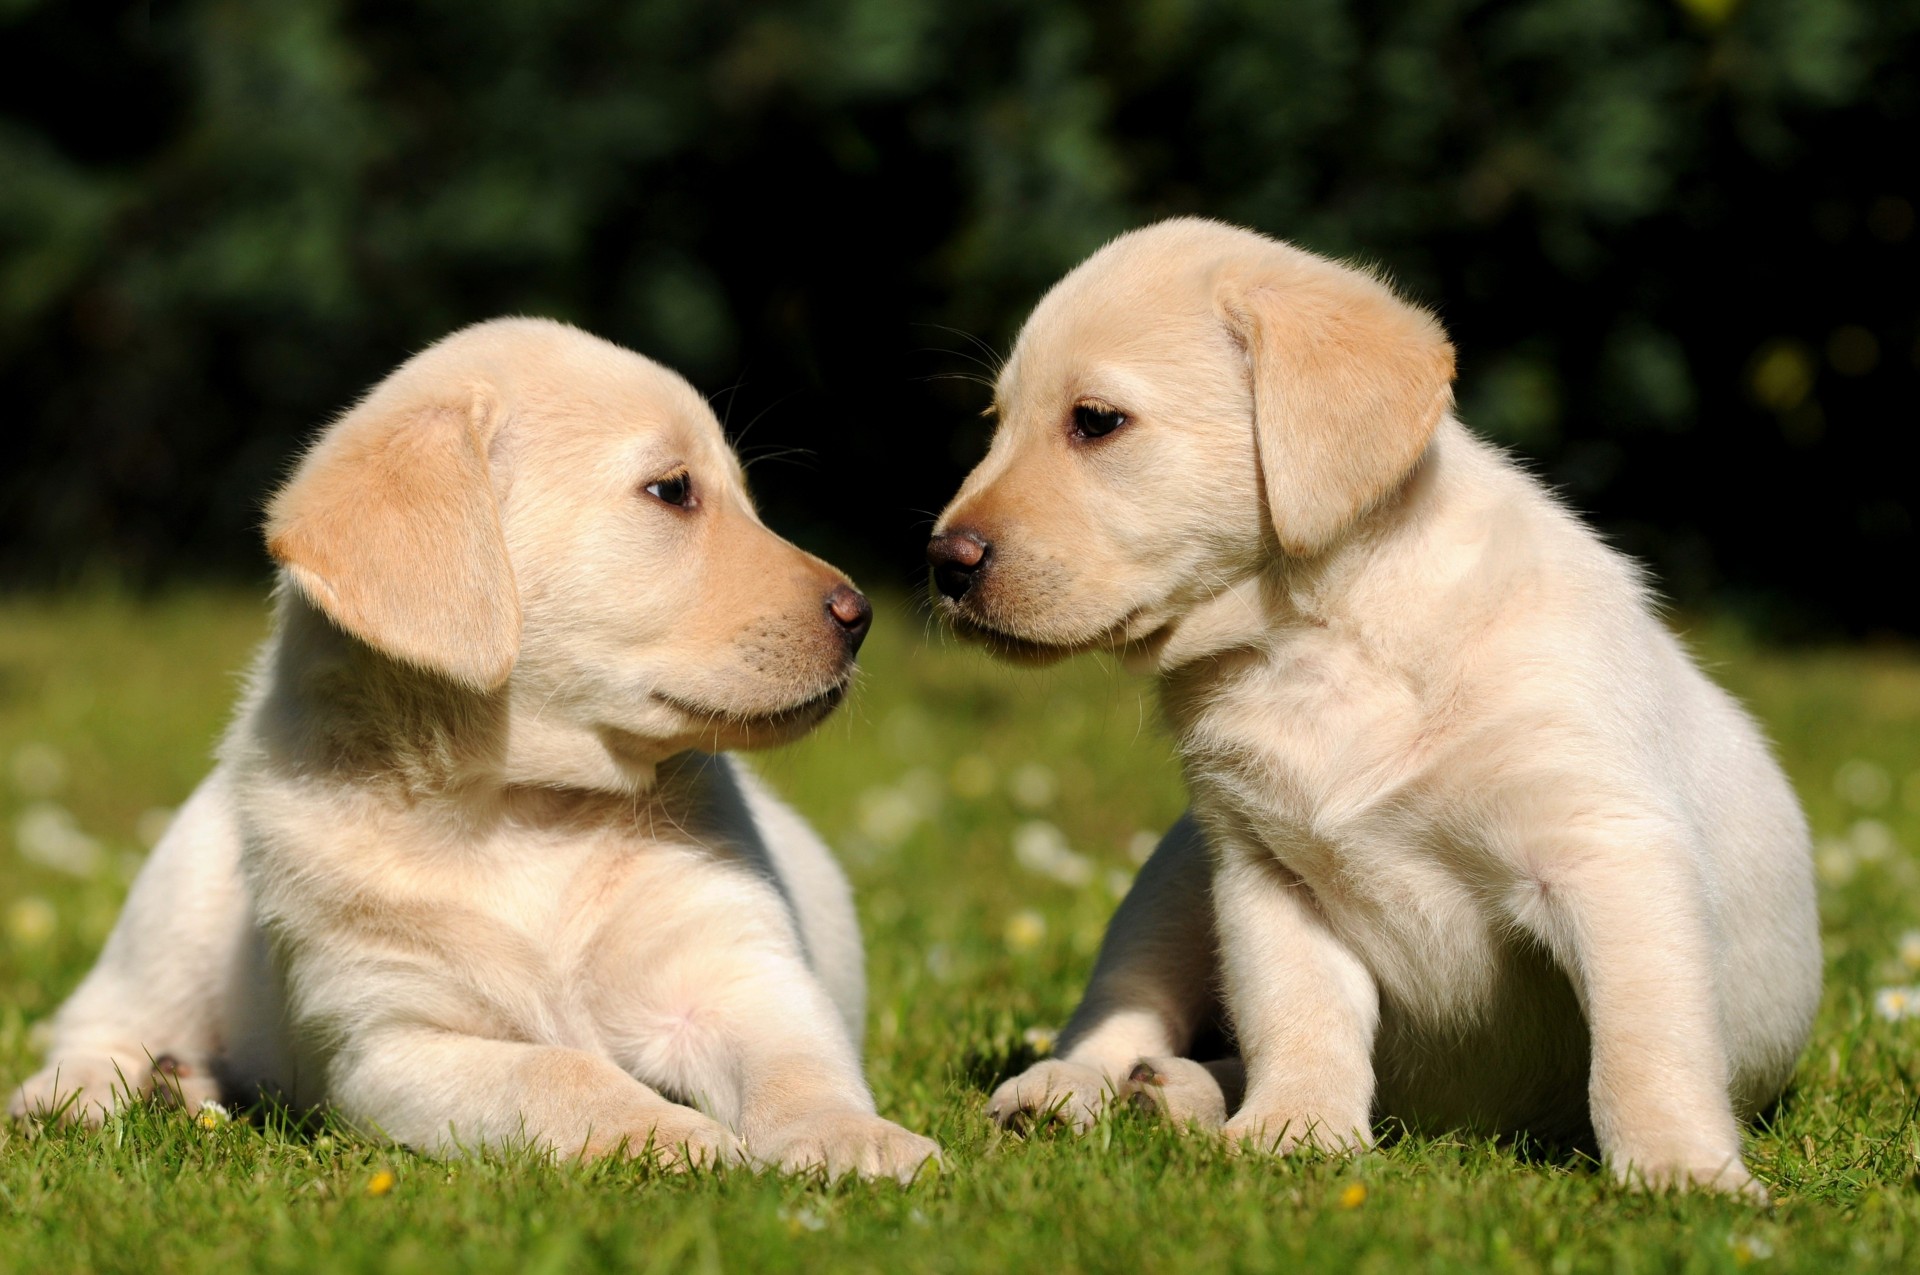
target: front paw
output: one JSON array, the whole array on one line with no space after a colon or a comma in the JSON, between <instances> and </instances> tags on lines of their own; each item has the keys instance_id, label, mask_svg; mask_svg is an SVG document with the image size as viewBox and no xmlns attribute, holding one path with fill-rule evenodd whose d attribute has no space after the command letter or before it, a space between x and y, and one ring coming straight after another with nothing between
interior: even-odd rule
<instances>
[{"instance_id":1,"label":"front paw","mask_svg":"<svg viewBox=\"0 0 1920 1275\"><path fill-rule=\"evenodd\" d=\"M852 1173L868 1179L890 1177L904 1183L911 1182L925 1165L940 1163L941 1151L937 1143L873 1114L851 1111L818 1114L793 1122L754 1144L753 1157L757 1163L789 1173L823 1172L830 1181Z\"/></svg>"},{"instance_id":2,"label":"front paw","mask_svg":"<svg viewBox=\"0 0 1920 1275\"><path fill-rule=\"evenodd\" d=\"M1084 1132L1094 1123L1112 1095L1113 1087L1104 1073L1092 1067L1060 1059L1045 1059L999 1086L989 1100L988 1113L1000 1126L1023 1131L1035 1125L1056 1121L1069 1125L1076 1132Z\"/></svg>"},{"instance_id":3,"label":"front paw","mask_svg":"<svg viewBox=\"0 0 1920 1275\"><path fill-rule=\"evenodd\" d=\"M1616 1180L1637 1189L1652 1190L1701 1190L1728 1195L1736 1195L1763 1206L1770 1203L1768 1191L1737 1156L1725 1157L1709 1155L1650 1156L1641 1160L1612 1162Z\"/></svg>"},{"instance_id":4,"label":"front paw","mask_svg":"<svg viewBox=\"0 0 1920 1275\"><path fill-rule=\"evenodd\" d=\"M152 1067L148 1060L105 1056L73 1055L50 1063L23 1083L13 1094L7 1110L14 1121L41 1121L82 1124L98 1128L107 1117L142 1097L148 1084Z\"/></svg>"},{"instance_id":5,"label":"front paw","mask_svg":"<svg viewBox=\"0 0 1920 1275\"><path fill-rule=\"evenodd\" d=\"M1224 1064L1206 1065L1187 1058L1156 1057L1139 1059L1119 1089L1117 1096L1137 1109L1158 1115L1176 1124L1207 1130L1219 1130L1226 1122L1230 1106L1237 1104L1238 1094L1229 1094L1220 1073L1226 1069Z\"/></svg>"},{"instance_id":6,"label":"front paw","mask_svg":"<svg viewBox=\"0 0 1920 1275\"><path fill-rule=\"evenodd\" d=\"M580 1158L590 1160L617 1155L632 1159L651 1159L660 1167L677 1172L742 1163L747 1159L743 1141L724 1125L692 1109L673 1109L642 1125L589 1138L580 1151Z\"/></svg>"},{"instance_id":7,"label":"front paw","mask_svg":"<svg viewBox=\"0 0 1920 1275\"><path fill-rule=\"evenodd\" d=\"M1368 1149L1374 1144L1371 1129L1365 1118L1350 1113L1341 1115L1312 1111L1243 1110L1221 1127L1220 1134L1230 1147L1275 1155L1286 1155L1300 1148L1311 1147L1330 1154L1348 1154Z\"/></svg>"}]
</instances>

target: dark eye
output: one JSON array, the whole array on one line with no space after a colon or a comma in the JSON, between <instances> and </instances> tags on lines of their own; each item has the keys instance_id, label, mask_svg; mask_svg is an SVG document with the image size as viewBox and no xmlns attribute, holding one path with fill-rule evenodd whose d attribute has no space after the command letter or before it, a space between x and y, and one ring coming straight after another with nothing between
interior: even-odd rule
<instances>
[{"instance_id":1,"label":"dark eye","mask_svg":"<svg viewBox=\"0 0 1920 1275\"><path fill-rule=\"evenodd\" d=\"M1102 405L1082 403L1073 408L1073 431L1076 436L1084 438L1097 438L1107 436L1127 421L1125 414Z\"/></svg>"},{"instance_id":2,"label":"dark eye","mask_svg":"<svg viewBox=\"0 0 1920 1275\"><path fill-rule=\"evenodd\" d=\"M644 489L646 493L667 504L679 507L690 507L694 504L690 482L690 475L683 472L650 483Z\"/></svg>"}]
</instances>

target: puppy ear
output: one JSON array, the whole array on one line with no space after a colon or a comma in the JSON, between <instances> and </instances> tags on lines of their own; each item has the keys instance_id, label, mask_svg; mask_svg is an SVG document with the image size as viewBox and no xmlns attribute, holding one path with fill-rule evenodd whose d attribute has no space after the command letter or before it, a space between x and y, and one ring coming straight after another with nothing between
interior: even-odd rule
<instances>
[{"instance_id":1,"label":"puppy ear","mask_svg":"<svg viewBox=\"0 0 1920 1275\"><path fill-rule=\"evenodd\" d=\"M1220 287L1220 310L1249 359L1257 445L1271 521L1281 546L1290 554L1307 557L1326 548L1342 530L1398 486L1418 461L1450 402L1455 353L1435 317L1405 302L1374 277L1291 248L1287 255L1228 277Z\"/></svg>"},{"instance_id":2,"label":"puppy ear","mask_svg":"<svg viewBox=\"0 0 1920 1275\"><path fill-rule=\"evenodd\" d=\"M308 598L344 630L384 653L485 692L505 682L518 652L522 618L486 453L493 408L489 394L463 385L435 394L409 393L406 383L394 377L328 429L269 505L266 533L269 551Z\"/></svg>"}]
</instances>

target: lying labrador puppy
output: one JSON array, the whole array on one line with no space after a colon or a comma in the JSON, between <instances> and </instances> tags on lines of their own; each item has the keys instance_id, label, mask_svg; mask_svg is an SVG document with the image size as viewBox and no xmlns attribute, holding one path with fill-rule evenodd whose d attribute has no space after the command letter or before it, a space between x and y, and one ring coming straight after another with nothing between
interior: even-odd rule
<instances>
[{"instance_id":1,"label":"lying labrador puppy","mask_svg":"<svg viewBox=\"0 0 1920 1275\"><path fill-rule=\"evenodd\" d=\"M1085 1000L1060 1038L1060 1054L1006 1083L990 1101L1003 1123L1055 1109L1083 1126L1112 1094L1148 1102L1268 1150L1366 1147L1381 1115L1421 1128L1559 1134L1591 1127L1615 1174L1641 1182L1760 1192L1740 1158L1740 1120L1781 1094L1808 1036L1822 980L1807 828L1797 801L1754 724L1658 622L1641 576L1499 450L1469 433L1450 412L1454 354L1438 323L1370 276L1252 233L1202 220L1173 220L1118 238L1066 277L1037 305L997 383L995 442L939 521L929 552L941 609L959 631L1018 661L1107 649L1156 674L1191 792L1192 812L1167 835L1113 921ZM1217 989L1242 1057L1207 1069L1183 1059Z\"/></svg>"},{"instance_id":2,"label":"lying labrador puppy","mask_svg":"<svg viewBox=\"0 0 1920 1275\"><path fill-rule=\"evenodd\" d=\"M564 1155L655 1154L671 1165L728 1160L909 1179L938 1147L877 1115L859 1064L865 999L861 947L846 881L809 827L720 749L773 745L805 734L844 696L871 611L842 575L762 526L713 414L686 381L646 359L555 322L504 319L461 330L400 367L324 434L272 502L266 536L282 572L275 626L213 773L189 801L141 874L99 964L56 1017L47 1065L13 1096L15 1116L56 1113L92 1120L155 1090L191 1101L267 1089L436 1154L522 1141Z\"/></svg>"}]
</instances>

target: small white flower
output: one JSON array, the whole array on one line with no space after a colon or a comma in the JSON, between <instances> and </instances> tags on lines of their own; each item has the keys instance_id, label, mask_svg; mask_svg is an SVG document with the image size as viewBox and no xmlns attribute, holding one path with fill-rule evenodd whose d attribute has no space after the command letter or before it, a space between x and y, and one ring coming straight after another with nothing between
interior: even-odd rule
<instances>
[{"instance_id":1,"label":"small white flower","mask_svg":"<svg viewBox=\"0 0 1920 1275\"><path fill-rule=\"evenodd\" d=\"M1009 778L1009 792L1016 804L1027 811L1038 811L1052 805L1057 794L1057 781L1052 770L1038 762L1029 762L1016 769Z\"/></svg>"},{"instance_id":2,"label":"small white flower","mask_svg":"<svg viewBox=\"0 0 1920 1275\"><path fill-rule=\"evenodd\" d=\"M1877 809L1886 804L1893 794L1893 782L1891 776L1883 766L1867 759L1855 758L1845 762L1836 771L1834 785L1836 793L1855 807L1868 810Z\"/></svg>"},{"instance_id":3,"label":"small white flower","mask_svg":"<svg viewBox=\"0 0 1920 1275\"><path fill-rule=\"evenodd\" d=\"M938 816L945 798L944 785L936 772L929 768L921 767L909 772L898 781L897 787L914 805L915 811L922 820L931 821Z\"/></svg>"},{"instance_id":4,"label":"small white flower","mask_svg":"<svg viewBox=\"0 0 1920 1275\"><path fill-rule=\"evenodd\" d=\"M1889 825L1877 819L1862 819L1856 821L1849 830L1848 839L1856 855L1861 862L1873 863L1885 860L1898 849L1898 843Z\"/></svg>"},{"instance_id":5,"label":"small white flower","mask_svg":"<svg viewBox=\"0 0 1920 1275\"><path fill-rule=\"evenodd\" d=\"M1878 989L1875 994L1874 1007L1876 1014L1885 1021L1894 1022L1920 1017L1920 986L1890 986Z\"/></svg>"},{"instance_id":6,"label":"small white flower","mask_svg":"<svg viewBox=\"0 0 1920 1275\"><path fill-rule=\"evenodd\" d=\"M1063 833L1051 823L1034 819L1017 827L1012 840L1016 861L1029 871L1070 886L1084 886L1093 879L1094 862L1070 848Z\"/></svg>"},{"instance_id":7,"label":"small white flower","mask_svg":"<svg viewBox=\"0 0 1920 1275\"><path fill-rule=\"evenodd\" d=\"M1108 892L1116 899L1122 899L1130 892L1133 882L1133 875L1124 869L1114 868L1108 870L1104 879Z\"/></svg>"},{"instance_id":8,"label":"small white flower","mask_svg":"<svg viewBox=\"0 0 1920 1275\"><path fill-rule=\"evenodd\" d=\"M874 843L886 848L897 847L921 822L920 806L911 793L895 787L875 787L863 791L857 800L857 819L861 832Z\"/></svg>"},{"instance_id":9,"label":"small white flower","mask_svg":"<svg viewBox=\"0 0 1920 1275\"><path fill-rule=\"evenodd\" d=\"M67 874L84 877L94 875L101 865L102 855L98 841L84 832L71 812L59 804L49 801L38 801L26 807L15 821L15 840L21 854L30 861Z\"/></svg>"},{"instance_id":10,"label":"small white flower","mask_svg":"<svg viewBox=\"0 0 1920 1275\"><path fill-rule=\"evenodd\" d=\"M1843 886L1851 882L1857 873L1858 859L1849 841L1826 837L1819 842L1815 858L1816 871L1821 881L1830 886Z\"/></svg>"},{"instance_id":11,"label":"small white flower","mask_svg":"<svg viewBox=\"0 0 1920 1275\"><path fill-rule=\"evenodd\" d=\"M1057 1042L1057 1029L1041 1026L1034 1026L1026 1029L1022 1034L1022 1041L1040 1055L1051 1054Z\"/></svg>"},{"instance_id":12,"label":"small white flower","mask_svg":"<svg viewBox=\"0 0 1920 1275\"><path fill-rule=\"evenodd\" d=\"M1727 1241L1732 1251L1736 1265L1744 1266L1771 1258L1774 1251L1771 1245L1762 1237L1755 1235L1729 1235Z\"/></svg>"},{"instance_id":13,"label":"small white flower","mask_svg":"<svg viewBox=\"0 0 1920 1275\"><path fill-rule=\"evenodd\" d=\"M231 1122L232 1114L229 1108L219 1102L209 1099L202 1102L195 1117L195 1122L204 1129L212 1130Z\"/></svg>"},{"instance_id":14,"label":"small white flower","mask_svg":"<svg viewBox=\"0 0 1920 1275\"><path fill-rule=\"evenodd\" d=\"M1160 842L1160 835L1148 830L1141 829L1135 832L1129 840L1127 846L1128 857L1137 866L1144 866Z\"/></svg>"},{"instance_id":15,"label":"small white flower","mask_svg":"<svg viewBox=\"0 0 1920 1275\"><path fill-rule=\"evenodd\" d=\"M791 1234L798 1234L802 1232L819 1232L827 1226L828 1219L820 1210L807 1206L783 1207L779 1212L778 1217L786 1223Z\"/></svg>"}]
</instances>

